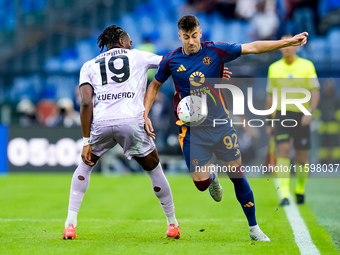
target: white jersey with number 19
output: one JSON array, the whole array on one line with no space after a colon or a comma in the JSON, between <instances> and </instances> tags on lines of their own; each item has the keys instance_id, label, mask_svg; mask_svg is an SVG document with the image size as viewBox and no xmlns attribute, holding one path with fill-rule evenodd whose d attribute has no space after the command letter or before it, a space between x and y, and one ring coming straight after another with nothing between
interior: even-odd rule
<instances>
[{"instance_id":1,"label":"white jersey with number 19","mask_svg":"<svg viewBox=\"0 0 340 255\"><path fill-rule=\"evenodd\" d=\"M81 69L80 74L80 85L89 84L93 87L94 94L93 125L98 126L116 125L136 123L140 123L144 122L143 116L144 110L144 98L146 90L147 80L147 70L150 68L157 68L162 58L163 57L150 53L134 49L132 50L121 48L114 48L85 63Z\"/></svg>"}]
</instances>

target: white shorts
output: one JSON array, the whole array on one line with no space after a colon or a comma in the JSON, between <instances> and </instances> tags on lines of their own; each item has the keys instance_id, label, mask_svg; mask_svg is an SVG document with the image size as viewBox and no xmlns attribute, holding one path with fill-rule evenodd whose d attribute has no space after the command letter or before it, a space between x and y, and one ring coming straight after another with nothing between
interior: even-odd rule
<instances>
[{"instance_id":1,"label":"white shorts","mask_svg":"<svg viewBox=\"0 0 340 255\"><path fill-rule=\"evenodd\" d=\"M94 127L91 133L90 142L93 154L100 157L107 151L112 148L118 143L124 150L124 154L129 160L133 157L144 157L151 153L156 147L152 138L148 136L144 128L144 123L140 123L138 124L132 124L118 125L103 127Z\"/></svg>"}]
</instances>

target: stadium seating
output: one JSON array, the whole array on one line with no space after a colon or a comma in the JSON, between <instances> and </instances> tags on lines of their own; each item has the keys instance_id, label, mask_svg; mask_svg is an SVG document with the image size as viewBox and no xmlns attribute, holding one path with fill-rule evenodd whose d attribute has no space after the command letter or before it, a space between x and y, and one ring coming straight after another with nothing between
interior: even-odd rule
<instances>
[{"instance_id":1,"label":"stadium seating","mask_svg":"<svg viewBox=\"0 0 340 255\"><path fill-rule=\"evenodd\" d=\"M330 58L331 62L334 62L338 64L340 63L340 53L339 55L340 49L340 27L331 28L327 36L327 44L330 50Z\"/></svg>"},{"instance_id":2,"label":"stadium seating","mask_svg":"<svg viewBox=\"0 0 340 255\"><path fill-rule=\"evenodd\" d=\"M149 0L145 1L131 0L132 5L122 1L115 5L117 10L126 8L130 12L120 12L124 14L117 14L114 8L109 16L114 19L107 21L96 29L91 29L92 33L88 38L74 39L67 38L63 39L52 37L53 45L64 44L62 49L43 61L43 70L48 74L59 72L71 75L73 80L77 79L78 73L83 63L99 54L99 49L96 45L96 39L102 29L111 24L118 24L128 31L132 38L134 47L142 43L145 38L151 39L157 48L158 54L163 55L181 45L178 40L176 23L178 18L184 14L183 8L186 3L186 0ZM329 29L327 36L317 36L310 38L307 46L299 49L299 55L313 61L320 75L328 75L338 72L340 68L340 28ZM203 32L203 39L207 40L246 43L253 40L251 32L252 28L249 21L235 19L227 20L217 12L197 13ZM37 1L29 0L21 1L22 11L28 15L39 15L47 8L68 8L73 5L75 1L57 0L50 1L42 0ZM0 44L2 39L9 37L8 31L15 30L15 7L12 0L0 0L0 36ZM39 84L47 84L45 88L37 88L38 92L26 95L34 101L35 94L41 95L46 94L53 97L63 96L67 93L74 96L73 84L67 86L59 85L58 79L49 79L57 82L53 86L42 77ZM260 58L252 57L257 61L261 61L264 65L255 65L243 57L240 61L240 66L246 62L251 74L255 74L262 77L266 76L266 66L272 61L277 60L277 55L273 54ZM16 79L6 93L13 102L19 100L16 95L20 95L21 90L17 80L25 80L25 77ZM91 18L84 15L81 24L85 26L92 24ZM96 6L98 11L103 10L103 6ZM325 8L321 8L318 12L323 13ZM6 19L1 19L4 15L6 12ZM102 23L103 19L96 22ZM241 76L246 72L240 72ZM26 80L26 86L30 86Z\"/></svg>"}]
</instances>

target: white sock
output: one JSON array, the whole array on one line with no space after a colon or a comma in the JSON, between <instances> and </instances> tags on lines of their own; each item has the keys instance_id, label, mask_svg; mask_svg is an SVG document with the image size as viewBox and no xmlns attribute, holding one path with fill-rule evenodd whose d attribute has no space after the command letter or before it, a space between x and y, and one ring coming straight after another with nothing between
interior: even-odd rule
<instances>
[{"instance_id":1,"label":"white sock","mask_svg":"<svg viewBox=\"0 0 340 255\"><path fill-rule=\"evenodd\" d=\"M178 222L175 216L175 214L171 215L173 216L167 216L167 225L169 225L174 224L176 229L177 227L178 229Z\"/></svg>"},{"instance_id":2,"label":"white sock","mask_svg":"<svg viewBox=\"0 0 340 255\"><path fill-rule=\"evenodd\" d=\"M78 212L70 210L68 210L68 214L67 218L65 222L65 228L66 228L70 225L68 224L73 224L74 228L76 228L77 224L77 216Z\"/></svg>"},{"instance_id":3,"label":"white sock","mask_svg":"<svg viewBox=\"0 0 340 255\"><path fill-rule=\"evenodd\" d=\"M151 171L147 171L148 176L149 175L154 193L158 199L163 209L165 215L170 217L175 214L174 205L170 186L166 177L163 172L161 164L159 163L156 168Z\"/></svg>"}]
</instances>

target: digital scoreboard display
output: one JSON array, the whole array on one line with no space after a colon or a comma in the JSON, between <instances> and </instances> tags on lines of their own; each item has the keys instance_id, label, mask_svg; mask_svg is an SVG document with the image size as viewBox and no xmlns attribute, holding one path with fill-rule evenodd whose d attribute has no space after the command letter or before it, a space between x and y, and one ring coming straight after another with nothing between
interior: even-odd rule
<instances>
[{"instance_id":1,"label":"digital scoreboard display","mask_svg":"<svg viewBox=\"0 0 340 255\"><path fill-rule=\"evenodd\" d=\"M71 128L55 127L56 128L46 127L32 127L28 128L10 127L8 133L8 144L7 149L8 167L10 172L27 172L31 171L38 172L63 172L74 171L81 159L81 152L83 145L80 127Z\"/></svg>"}]
</instances>

